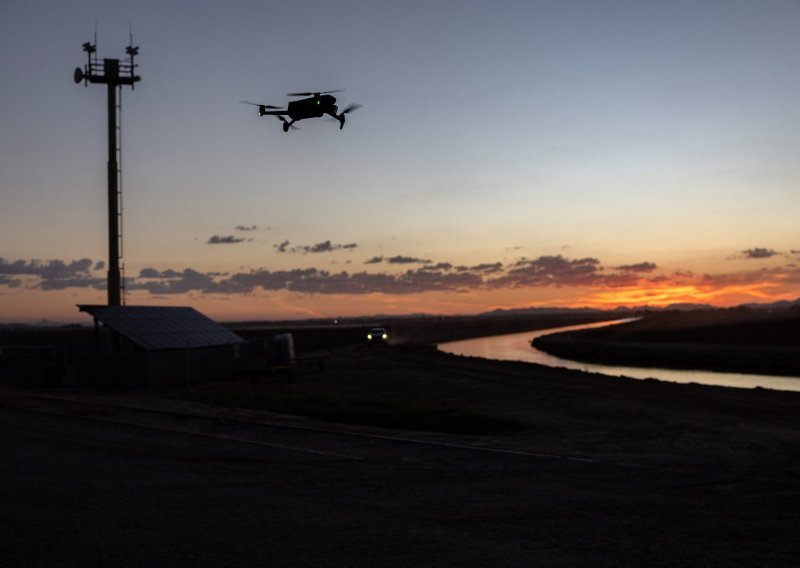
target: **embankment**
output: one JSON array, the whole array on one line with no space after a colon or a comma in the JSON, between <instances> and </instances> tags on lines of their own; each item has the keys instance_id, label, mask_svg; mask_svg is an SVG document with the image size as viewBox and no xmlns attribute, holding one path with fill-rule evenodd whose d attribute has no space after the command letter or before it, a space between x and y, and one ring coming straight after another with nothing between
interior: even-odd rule
<instances>
[{"instance_id":1,"label":"embankment","mask_svg":"<svg viewBox=\"0 0 800 568\"><path fill-rule=\"evenodd\" d=\"M715 310L699 312L671 312L650 314L637 321L612 327L548 335L534 340L535 347L553 355L582 362L643 367L704 370L772 375L800 376L800 310L784 310L776 312L760 312L745 310Z\"/></svg>"}]
</instances>

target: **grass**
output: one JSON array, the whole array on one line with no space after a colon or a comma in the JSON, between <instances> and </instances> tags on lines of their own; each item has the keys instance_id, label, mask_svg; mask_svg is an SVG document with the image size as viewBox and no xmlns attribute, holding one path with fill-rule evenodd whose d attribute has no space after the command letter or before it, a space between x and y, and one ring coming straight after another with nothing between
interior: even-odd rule
<instances>
[{"instance_id":1,"label":"grass","mask_svg":"<svg viewBox=\"0 0 800 568\"><path fill-rule=\"evenodd\" d=\"M482 434L527 430L530 426L520 421L488 415L474 410L458 408L436 408L411 401L399 400L381 400L329 395L248 394L218 392L188 392L179 395L179 399L228 407L268 411L303 416L336 423L366 425L399 429L439 432L458 434Z\"/></svg>"}]
</instances>

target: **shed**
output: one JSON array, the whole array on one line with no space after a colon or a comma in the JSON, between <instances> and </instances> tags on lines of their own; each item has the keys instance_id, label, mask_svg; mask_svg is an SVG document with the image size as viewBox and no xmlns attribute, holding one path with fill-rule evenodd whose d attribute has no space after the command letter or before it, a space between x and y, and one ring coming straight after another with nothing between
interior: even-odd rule
<instances>
[{"instance_id":1,"label":"shed","mask_svg":"<svg viewBox=\"0 0 800 568\"><path fill-rule=\"evenodd\" d=\"M93 386L175 386L228 378L233 372L240 345L246 340L191 307L79 305L79 310L93 316L95 323L97 348L86 367L86 375Z\"/></svg>"}]
</instances>

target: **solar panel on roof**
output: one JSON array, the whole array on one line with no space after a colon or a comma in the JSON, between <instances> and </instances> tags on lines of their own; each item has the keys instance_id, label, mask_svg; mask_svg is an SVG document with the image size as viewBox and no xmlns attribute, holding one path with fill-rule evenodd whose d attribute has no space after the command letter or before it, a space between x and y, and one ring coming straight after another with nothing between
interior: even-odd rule
<instances>
[{"instance_id":1,"label":"solar panel on roof","mask_svg":"<svg viewBox=\"0 0 800 568\"><path fill-rule=\"evenodd\" d=\"M240 344L244 342L242 338L194 309L189 307L123 306L89 305L79 305L79 309L87 313L143 349L150 351L183 348L194 348Z\"/></svg>"}]
</instances>

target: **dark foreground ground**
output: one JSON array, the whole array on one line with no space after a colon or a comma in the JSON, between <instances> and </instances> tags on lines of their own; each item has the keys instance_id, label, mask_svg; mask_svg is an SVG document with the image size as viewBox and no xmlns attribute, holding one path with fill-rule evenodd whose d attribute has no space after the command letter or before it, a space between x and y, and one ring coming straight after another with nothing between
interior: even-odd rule
<instances>
[{"instance_id":1,"label":"dark foreground ground","mask_svg":"<svg viewBox=\"0 0 800 568\"><path fill-rule=\"evenodd\" d=\"M238 412L175 401L176 392L77 395L85 409L76 416L55 416L25 410L18 391L7 391L0 412L0 520L0 553L5 565L408 566L798 566L800 517L800 394L616 379L526 364L453 357L425 347L358 348L337 349L323 372L304 370L289 384L282 375L204 386L203 391L226 391L259 396L273 393L422 401L430 405L469 408L526 422L526 431L472 437L402 431L401 436L447 443L451 446L410 446L386 440L326 436L318 432L260 434L270 447L95 421L117 415L102 404L123 403L186 409L219 416L218 435L249 435L231 421ZM356 431L390 433L370 427L346 426ZM310 426L311 420L272 417ZM474 446L506 452L489 452L453 446ZM178 419L163 426L179 430ZM314 448L314 454L286 448Z\"/></svg>"}]
</instances>

